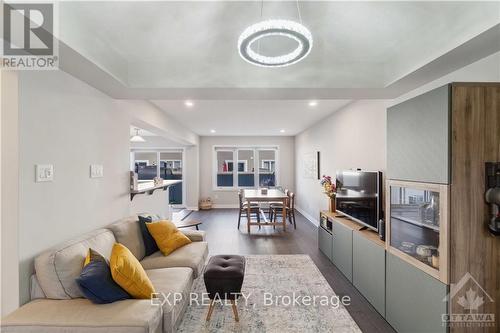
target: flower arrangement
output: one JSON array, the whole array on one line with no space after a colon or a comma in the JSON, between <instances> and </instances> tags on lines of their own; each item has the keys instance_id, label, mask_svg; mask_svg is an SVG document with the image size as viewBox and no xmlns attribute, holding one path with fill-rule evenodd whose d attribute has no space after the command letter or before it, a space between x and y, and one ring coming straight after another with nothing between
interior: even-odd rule
<instances>
[{"instance_id":1,"label":"flower arrangement","mask_svg":"<svg viewBox=\"0 0 500 333\"><path fill-rule=\"evenodd\" d=\"M320 184L323 188L324 189L324 193L330 198L335 198L336 194L336 187L335 182L332 182L332 180L331 176L329 176L323 175L321 181L320 179Z\"/></svg>"}]
</instances>

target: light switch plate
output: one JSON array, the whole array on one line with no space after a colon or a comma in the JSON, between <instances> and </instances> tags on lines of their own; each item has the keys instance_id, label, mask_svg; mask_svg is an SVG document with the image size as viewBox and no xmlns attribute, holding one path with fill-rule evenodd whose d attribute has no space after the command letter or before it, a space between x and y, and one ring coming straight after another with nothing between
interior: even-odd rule
<instances>
[{"instance_id":1,"label":"light switch plate","mask_svg":"<svg viewBox=\"0 0 500 333\"><path fill-rule=\"evenodd\" d=\"M37 164L36 167L36 182L52 182L54 178L54 170L53 165L49 164Z\"/></svg>"},{"instance_id":2,"label":"light switch plate","mask_svg":"<svg viewBox=\"0 0 500 333\"><path fill-rule=\"evenodd\" d=\"M103 165L97 164L93 164L91 165L90 166L90 178L102 178L103 176Z\"/></svg>"}]
</instances>

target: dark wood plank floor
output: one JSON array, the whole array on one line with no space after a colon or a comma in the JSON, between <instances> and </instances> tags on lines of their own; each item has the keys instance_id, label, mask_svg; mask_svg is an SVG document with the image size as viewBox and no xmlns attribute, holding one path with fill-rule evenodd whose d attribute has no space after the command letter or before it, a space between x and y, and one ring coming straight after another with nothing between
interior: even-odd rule
<instances>
[{"instance_id":1,"label":"dark wood plank floor","mask_svg":"<svg viewBox=\"0 0 500 333\"><path fill-rule=\"evenodd\" d=\"M238 209L216 209L208 211L193 212L188 219L197 219L203 222L199 229L207 231L206 237L209 243L210 255L221 254L308 254L320 270L334 291L339 296L350 295L352 304L346 308L363 332L381 332L386 333L395 332L392 328L384 319L329 260L329 259L320 252L317 245L317 228L297 212L297 227L296 231L289 223L286 234L280 228L264 227L259 231L258 227L253 226L251 234L247 233L246 224L244 218L239 231L237 227Z\"/></svg>"}]
</instances>

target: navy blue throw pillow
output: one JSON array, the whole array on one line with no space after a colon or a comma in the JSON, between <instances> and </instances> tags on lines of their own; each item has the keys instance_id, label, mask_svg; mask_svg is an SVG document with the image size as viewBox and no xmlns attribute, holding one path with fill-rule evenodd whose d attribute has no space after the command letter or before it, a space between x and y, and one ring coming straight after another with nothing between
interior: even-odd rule
<instances>
[{"instance_id":1,"label":"navy blue throw pillow","mask_svg":"<svg viewBox=\"0 0 500 333\"><path fill-rule=\"evenodd\" d=\"M76 280L79 287L85 297L94 303L100 304L111 303L117 301L131 298L132 297L113 280L110 269L106 261L97 259L98 260L91 260L82 270L81 274Z\"/></svg>"},{"instance_id":2,"label":"navy blue throw pillow","mask_svg":"<svg viewBox=\"0 0 500 333\"><path fill-rule=\"evenodd\" d=\"M159 249L154 239L147 228L146 223L154 222L153 221L153 216L143 216L139 215L139 224L145 247L145 255L148 256L158 251L159 251Z\"/></svg>"}]
</instances>

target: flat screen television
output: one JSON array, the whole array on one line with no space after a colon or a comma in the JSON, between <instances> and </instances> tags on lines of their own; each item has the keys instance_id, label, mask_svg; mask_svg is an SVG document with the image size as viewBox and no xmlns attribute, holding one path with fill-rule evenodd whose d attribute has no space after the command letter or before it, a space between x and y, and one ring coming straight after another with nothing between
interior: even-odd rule
<instances>
[{"instance_id":1,"label":"flat screen television","mask_svg":"<svg viewBox=\"0 0 500 333\"><path fill-rule=\"evenodd\" d=\"M378 171L359 171L346 170L342 171L337 171L336 176L337 195L336 196L336 211L369 228L378 231L378 221L382 216L382 173Z\"/></svg>"}]
</instances>

